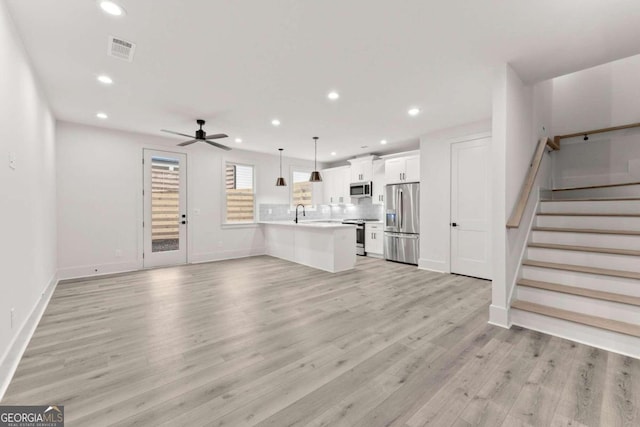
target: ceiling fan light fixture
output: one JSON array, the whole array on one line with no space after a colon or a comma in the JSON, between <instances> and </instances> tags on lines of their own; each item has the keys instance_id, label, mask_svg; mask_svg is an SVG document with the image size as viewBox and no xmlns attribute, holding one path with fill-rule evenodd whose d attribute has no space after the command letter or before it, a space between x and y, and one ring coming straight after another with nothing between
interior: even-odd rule
<instances>
[{"instance_id":1,"label":"ceiling fan light fixture","mask_svg":"<svg viewBox=\"0 0 640 427\"><path fill-rule=\"evenodd\" d=\"M279 148L280 156L280 174L276 181L276 186L286 186L286 182L283 176L282 175L282 154L283 148Z\"/></svg>"},{"instance_id":2,"label":"ceiling fan light fixture","mask_svg":"<svg viewBox=\"0 0 640 427\"><path fill-rule=\"evenodd\" d=\"M220 139L229 137L224 133L209 135L204 131L203 127L206 123L205 120L197 119L196 122L198 126L199 124L199 129L195 131L195 136L179 132L163 129L160 131L184 137L193 138L189 140L176 145L183 147L198 142L202 142L227 151L231 151L231 148L213 141L212 140Z\"/></svg>"},{"instance_id":3,"label":"ceiling fan light fixture","mask_svg":"<svg viewBox=\"0 0 640 427\"><path fill-rule=\"evenodd\" d=\"M322 182L322 178L320 173L317 169L317 143L318 137L313 137L314 141L314 169L311 173L310 177L309 182Z\"/></svg>"}]
</instances>

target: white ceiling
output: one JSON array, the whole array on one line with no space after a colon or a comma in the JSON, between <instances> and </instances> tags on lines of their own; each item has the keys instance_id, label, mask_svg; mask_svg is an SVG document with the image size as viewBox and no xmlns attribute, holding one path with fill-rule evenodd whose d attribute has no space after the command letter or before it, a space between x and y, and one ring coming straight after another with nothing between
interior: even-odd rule
<instances>
[{"instance_id":1,"label":"white ceiling","mask_svg":"<svg viewBox=\"0 0 640 427\"><path fill-rule=\"evenodd\" d=\"M94 0L6 0L58 119L159 135L161 127L192 134L196 118L207 119L207 133L226 132L232 137L221 142L237 148L276 153L281 146L287 156L313 158L313 136L319 136L318 160L331 161L381 149L380 139L388 139L387 151L415 145L418 137L426 132L490 117L492 72L501 63L510 62L527 82L537 81L640 53L640 2L636 0L448 0L316 0L120 0L127 16L117 18L103 14ZM106 56L107 39L110 34L137 43L135 60L132 64ZM116 83L107 88L94 80L101 73L109 74ZM330 90L337 90L342 97L333 103L325 97ZM408 117L407 110L416 105L423 111L418 117ZM105 122L94 117L99 110L110 114ZM273 118L282 120L279 129L270 125ZM240 146L232 142L236 137L244 139Z\"/></svg>"}]
</instances>

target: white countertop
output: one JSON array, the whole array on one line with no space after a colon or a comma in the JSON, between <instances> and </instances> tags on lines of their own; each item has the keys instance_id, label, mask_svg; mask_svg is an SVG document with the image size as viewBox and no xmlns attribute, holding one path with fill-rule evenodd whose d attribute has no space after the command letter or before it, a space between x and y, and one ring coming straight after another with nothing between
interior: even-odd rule
<instances>
[{"instance_id":1,"label":"white countertop","mask_svg":"<svg viewBox=\"0 0 640 427\"><path fill-rule=\"evenodd\" d=\"M322 220L318 220L300 221L296 224L293 220L288 220L286 221L258 221L259 224L284 226L295 227L331 229L338 228L352 228L356 226L353 224L343 224L339 221Z\"/></svg>"}]
</instances>

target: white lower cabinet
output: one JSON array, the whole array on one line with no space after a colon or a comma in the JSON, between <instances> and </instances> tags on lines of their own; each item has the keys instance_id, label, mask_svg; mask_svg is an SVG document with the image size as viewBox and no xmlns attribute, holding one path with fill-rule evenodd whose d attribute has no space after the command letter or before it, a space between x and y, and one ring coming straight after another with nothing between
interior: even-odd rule
<instances>
[{"instance_id":1,"label":"white lower cabinet","mask_svg":"<svg viewBox=\"0 0 640 427\"><path fill-rule=\"evenodd\" d=\"M381 223L365 223L365 251L368 255L379 256L383 256L383 242L384 234L383 227Z\"/></svg>"}]
</instances>

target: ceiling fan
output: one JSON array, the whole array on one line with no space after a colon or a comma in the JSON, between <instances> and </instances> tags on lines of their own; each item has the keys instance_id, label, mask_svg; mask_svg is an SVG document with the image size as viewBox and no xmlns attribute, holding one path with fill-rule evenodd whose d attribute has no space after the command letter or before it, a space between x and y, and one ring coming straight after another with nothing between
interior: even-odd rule
<instances>
[{"instance_id":1,"label":"ceiling fan","mask_svg":"<svg viewBox=\"0 0 640 427\"><path fill-rule=\"evenodd\" d=\"M205 120L199 119L196 121L200 128L201 129L195 131L195 138L193 136L186 134L163 129L160 131L190 138L194 138L190 140L178 144L178 146L184 146L192 144L199 141L202 141L207 143L218 148L229 151L231 148L221 144L211 141L213 139L221 139L229 136L225 134L216 134L207 136L205 131L202 128L205 123Z\"/></svg>"}]
</instances>

